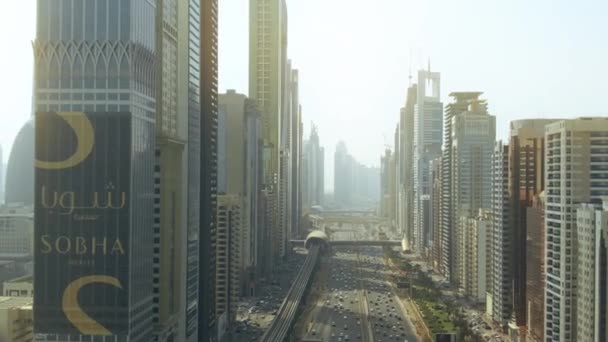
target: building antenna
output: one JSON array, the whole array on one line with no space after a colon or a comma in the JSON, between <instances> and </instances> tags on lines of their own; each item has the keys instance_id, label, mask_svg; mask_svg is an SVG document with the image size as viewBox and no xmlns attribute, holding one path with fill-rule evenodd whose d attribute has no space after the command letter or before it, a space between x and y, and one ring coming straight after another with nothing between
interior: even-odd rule
<instances>
[{"instance_id":1,"label":"building antenna","mask_svg":"<svg viewBox=\"0 0 608 342\"><path fill-rule=\"evenodd\" d=\"M430 55L428 58L428 71L430 75L431 72L431 68Z\"/></svg>"}]
</instances>

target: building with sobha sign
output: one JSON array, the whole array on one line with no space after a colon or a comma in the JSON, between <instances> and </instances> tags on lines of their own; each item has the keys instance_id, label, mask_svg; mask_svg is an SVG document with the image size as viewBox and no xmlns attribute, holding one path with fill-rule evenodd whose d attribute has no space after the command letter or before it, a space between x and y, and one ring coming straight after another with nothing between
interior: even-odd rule
<instances>
[{"instance_id":1,"label":"building with sobha sign","mask_svg":"<svg viewBox=\"0 0 608 342\"><path fill-rule=\"evenodd\" d=\"M34 329L37 334L60 334L59 340L76 341L83 336L113 336L112 341L127 341L132 329L133 306L151 294L151 286L145 273L151 270L151 253L152 239L144 234L141 211L151 207L151 196L145 196L144 182L132 177L139 159L144 155L132 141L131 113L38 112L36 116L35 210ZM145 174L136 178L146 178Z\"/></svg>"}]
</instances>

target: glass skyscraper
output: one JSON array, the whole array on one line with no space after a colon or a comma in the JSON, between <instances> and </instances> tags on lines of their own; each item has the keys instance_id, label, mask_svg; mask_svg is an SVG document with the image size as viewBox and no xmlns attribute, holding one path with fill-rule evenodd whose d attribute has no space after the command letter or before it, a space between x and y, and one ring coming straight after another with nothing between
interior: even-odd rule
<instances>
[{"instance_id":1,"label":"glass skyscraper","mask_svg":"<svg viewBox=\"0 0 608 342\"><path fill-rule=\"evenodd\" d=\"M132 0L89 0L85 1L61 0L38 0L37 35L34 43L35 63L35 108L37 112L123 113L130 116L131 123L130 164L130 195L129 199L130 243L125 248L129 254L128 288L123 289L128 293L128 320L126 333L95 338L100 341L150 341L152 334L152 262L153 172L154 168L156 91L155 60L155 5L154 1ZM52 331L34 331L40 339L51 339L55 341L91 341L86 334L63 334ZM47 279L36 278L34 286L43 286L66 274L47 273Z\"/></svg>"}]
</instances>

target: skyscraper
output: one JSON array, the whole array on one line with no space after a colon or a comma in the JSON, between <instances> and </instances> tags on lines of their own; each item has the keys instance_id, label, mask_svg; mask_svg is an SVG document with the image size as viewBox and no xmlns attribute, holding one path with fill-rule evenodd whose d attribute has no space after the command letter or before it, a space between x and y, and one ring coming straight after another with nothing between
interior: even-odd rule
<instances>
[{"instance_id":1,"label":"skyscraper","mask_svg":"<svg viewBox=\"0 0 608 342\"><path fill-rule=\"evenodd\" d=\"M491 213L493 222L492 243L492 287L491 291L492 303L492 314L493 320L505 327L511 318L512 308L511 274L512 266L512 257L511 253L512 239L510 231L510 219L509 210L510 202L508 198L508 145L504 145L501 140L495 144L492 160L492 170L491 179L492 183L491 204Z\"/></svg>"},{"instance_id":2,"label":"skyscraper","mask_svg":"<svg viewBox=\"0 0 608 342\"><path fill-rule=\"evenodd\" d=\"M313 123L309 138L304 143L302 179L303 193L302 198L304 211L308 212L312 206L319 205L323 205L324 195L324 148L320 146L320 141L317 127Z\"/></svg>"},{"instance_id":3,"label":"skyscraper","mask_svg":"<svg viewBox=\"0 0 608 342\"><path fill-rule=\"evenodd\" d=\"M545 338L552 341L566 342L576 340L576 331L577 265L576 244L577 234L576 207L582 203L601 205L602 196L607 196L608 192L602 179L608 178L608 157L605 156L608 139L608 118L583 118L557 121L546 126L545 141L545 158L546 166L545 177L547 204L545 217L546 231L546 255L547 259L545 301Z\"/></svg>"},{"instance_id":4,"label":"skyscraper","mask_svg":"<svg viewBox=\"0 0 608 342\"><path fill-rule=\"evenodd\" d=\"M201 27L201 9L199 0L188 0L186 7L183 1L178 2L178 35L178 79L187 80L178 82L179 112L187 112L187 133L188 141L186 150L187 156L187 181L188 185L187 196L188 207L187 211L186 264L185 284L186 288L185 299L185 319L180 324L180 331L184 331L187 342L197 341L199 337L199 325L205 317L199 317L204 299L199 297L200 290L204 285L199 281L211 276L208 268L204 268L203 261L199 259L202 253L201 249L209 250L211 245L206 235L201 233L203 221L210 230L209 222L202 220L208 216L203 216L202 207L202 187L203 183L201 169L202 159L202 126L201 99L200 94L202 85L199 70L201 70L201 40L199 34ZM201 278L201 274L205 271L209 272Z\"/></svg>"},{"instance_id":5,"label":"skyscraper","mask_svg":"<svg viewBox=\"0 0 608 342\"><path fill-rule=\"evenodd\" d=\"M156 65L157 100L156 121L156 157L154 190L154 226L153 277L155 341L186 340L186 312L187 272L188 210L198 210L198 202L191 204L188 200L188 189L192 184L188 184L188 111L184 110L188 102L188 93L180 90L187 88L187 67L179 67L184 62L189 61L188 49L180 49L178 43L182 37L187 37L189 28L188 20L181 24L177 21L180 13L188 13L188 2L178 2L174 0L158 0L156 8L157 17L156 28L156 48L159 61ZM197 180L193 186L199 185Z\"/></svg>"},{"instance_id":6,"label":"skyscraper","mask_svg":"<svg viewBox=\"0 0 608 342\"><path fill-rule=\"evenodd\" d=\"M228 90L226 94L219 94L218 147L218 193L240 198L243 203L239 204L240 226L240 244L238 268L241 289L243 294L248 294L253 291L257 272L255 268L256 264L258 224L257 207L261 165L261 127L259 127L259 114L256 109L255 103L242 94L238 94L233 90Z\"/></svg>"},{"instance_id":7,"label":"skyscraper","mask_svg":"<svg viewBox=\"0 0 608 342\"><path fill-rule=\"evenodd\" d=\"M193 10L192 15L199 15L200 29L198 33L200 40L199 52L200 60L200 69L191 66L193 80L199 77L200 87L200 195L199 255L198 324L198 341L213 341L217 340L215 310L215 255L216 251L215 244L216 235L215 218L217 205L216 201L217 187L217 100L217 81L218 55L217 46L218 22L217 0L200 0L200 13ZM191 31L190 36L196 39L197 33ZM195 55L195 51L191 52Z\"/></svg>"},{"instance_id":8,"label":"skyscraper","mask_svg":"<svg viewBox=\"0 0 608 342\"><path fill-rule=\"evenodd\" d=\"M57 341L79 341L83 335L107 335L99 340L122 339L132 341L151 341L153 326L152 260L153 250L153 176L155 153L156 78L154 73L156 60L155 6L147 2L93 0L75 3L38 1L37 35L34 44L37 121L49 125L37 132L38 158L57 158L58 151L46 147L59 142L66 150L78 143L79 148L86 148L88 140L75 142L67 132L69 128L61 122L81 122L73 131L87 130L94 150L77 164L74 160L67 164L37 163L36 174L36 211L37 231L35 273L36 283L45 286L35 286L35 333L41 338L53 338ZM74 191L88 198L93 192L108 191L121 197L117 210L99 209L103 219L93 222L79 221L76 216L59 217L42 205L43 189L55 191ZM62 294L85 281L99 281L113 283L112 291L101 297L89 291L86 296L87 314L97 318L99 325L87 330L82 322L59 314L63 310L72 311L72 304L62 307L58 300ZM95 249L95 242L89 234L107 238L107 247L113 240L116 250L103 258L89 254L87 260L76 263L61 250L45 248L44 239L60 239L61 230L71 226L70 235L72 239L85 238L92 243L90 253ZM57 268L53 273L45 263L52 261ZM94 170L99 170L94 179L89 178ZM100 278L85 278L92 274L98 274ZM85 174L89 187L83 187ZM98 289L97 285L87 287L91 291ZM111 151L115 155L110 159L106 158ZM114 217L118 219L111 225L109 220ZM64 221L74 217L70 224Z\"/></svg>"},{"instance_id":9,"label":"skyscraper","mask_svg":"<svg viewBox=\"0 0 608 342\"><path fill-rule=\"evenodd\" d=\"M242 197L238 195L226 195L222 194L218 195L216 257L216 295L215 310L218 321L218 340L224 340L223 337L229 332L236 317L237 298L239 297L240 281L241 239L241 227L242 211L241 205L243 201Z\"/></svg>"},{"instance_id":10,"label":"skyscraper","mask_svg":"<svg viewBox=\"0 0 608 342\"><path fill-rule=\"evenodd\" d=\"M538 232L527 232L527 208L531 206L535 197L540 195L545 188L544 174L545 170L545 162L544 155L545 147L544 138L545 126L555 120L548 119L531 119L529 120L519 120L511 122L511 127L509 147L509 191L508 195L510 202L510 229L513 244L511 250L513 265L512 281L514 320L510 325L511 334L519 334L522 338L526 329L520 328L526 325L527 306L526 289L528 282L526 278L526 271L529 260L526 245L530 234L534 235ZM533 265L536 270L540 266Z\"/></svg>"},{"instance_id":11,"label":"skyscraper","mask_svg":"<svg viewBox=\"0 0 608 342\"><path fill-rule=\"evenodd\" d=\"M256 100L262 116L265 149L264 156L264 186L269 196L275 196L277 200L273 200L276 204L269 207L277 210L272 216L272 222L266 222L270 224L271 234L271 253L273 262L280 260L285 226L280 225L282 216L281 210L282 206L281 198L286 199L286 195L281 196L280 162L281 158L281 122L285 92L285 75L287 63L286 53L287 35L287 15L286 4L284 0L250 0L249 77L249 96Z\"/></svg>"},{"instance_id":12,"label":"skyscraper","mask_svg":"<svg viewBox=\"0 0 608 342\"><path fill-rule=\"evenodd\" d=\"M17 134L14 141L9 155L5 178L5 201L7 204L14 203L21 203L26 206L33 206L34 202L34 169L32 166L34 162L34 147L35 135L33 119L29 119L21 128Z\"/></svg>"},{"instance_id":13,"label":"skyscraper","mask_svg":"<svg viewBox=\"0 0 608 342\"><path fill-rule=\"evenodd\" d=\"M446 106L443 121L443 131L442 170L441 180L442 184L441 216L439 225L441 227L443 239L442 260L442 273L451 280L455 258L454 251L452 247L454 231L454 226L457 222L457 218L454 214L453 205L454 200L452 196L454 189L452 188L453 178L453 172L452 161L453 157L452 144L452 118L468 109L470 100L478 99L482 92L453 92L449 94L454 100Z\"/></svg>"},{"instance_id":14,"label":"skyscraper","mask_svg":"<svg viewBox=\"0 0 608 342\"><path fill-rule=\"evenodd\" d=\"M402 229L404 233L404 238L409 249L413 246L414 218L414 190L413 186L414 174L414 119L415 107L417 96L417 85L414 84L408 87L405 106L400 110L400 128L403 132L403 138L401 141L400 152L402 179L400 190L403 194L404 201L403 206L404 216Z\"/></svg>"},{"instance_id":15,"label":"skyscraper","mask_svg":"<svg viewBox=\"0 0 608 342\"><path fill-rule=\"evenodd\" d=\"M334 177L334 199L337 205L339 206L348 208L352 204L353 198L352 188L353 180L353 159L348 153L346 145L342 140L337 144L334 156L334 175L340 175L340 177Z\"/></svg>"},{"instance_id":16,"label":"skyscraper","mask_svg":"<svg viewBox=\"0 0 608 342\"><path fill-rule=\"evenodd\" d=\"M545 199L545 193L543 191L533 199L532 204L526 208L527 239L526 254L527 258L526 273L526 283L527 331L527 335L531 340L544 341L544 308L545 274L546 265L545 256L545 234L546 232L544 219Z\"/></svg>"},{"instance_id":17,"label":"skyscraper","mask_svg":"<svg viewBox=\"0 0 608 342\"><path fill-rule=\"evenodd\" d=\"M301 204L301 167L302 153L301 140L302 134L301 129L302 125L301 116L301 106L299 102L299 71L293 68L291 77L290 88L291 134L290 153L292 173L291 182L291 219L292 237L296 237L300 236L300 220L302 213Z\"/></svg>"},{"instance_id":18,"label":"skyscraper","mask_svg":"<svg viewBox=\"0 0 608 342\"><path fill-rule=\"evenodd\" d=\"M452 195L447 199L452 201L451 209L456 220L455 224L467 218L477 218L480 209L490 209L491 190L491 179L493 144L495 140L496 130L496 119L487 112L487 105L485 101L475 98L470 100L467 110L453 116L451 128L452 136L450 149L452 185ZM465 279L466 259L462 256L470 251L462 248L465 244L458 237L465 236L465 232L458 231L458 227L452 227L451 241L448 245L453 264L450 276L451 281L461 287L465 286Z\"/></svg>"},{"instance_id":19,"label":"skyscraper","mask_svg":"<svg viewBox=\"0 0 608 342\"><path fill-rule=\"evenodd\" d=\"M441 155L443 109L440 100L440 73L431 71L429 66L428 70L418 70L418 79L417 99L414 108L414 170L413 174L414 194L414 228L413 233L414 249L422 253L428 245L430 237L430 214L429 162Z\"/></svg>"},{"instance_id":20,"label":"skyscraper","mask_svg":"<svg viewBox=\"0 0 608 342\"><path fill-rule=\"evenodd\" d=\"M608 222L608 203L604 199L603 207L598 205L582 204L577 210L577 236L576 241L577 259L576 286L577 292L576 309L576 341L605 341L608 333L606 329L607 319L607 290L606 286L608 266L607 254Z\"/></svg>"}]
</instances>

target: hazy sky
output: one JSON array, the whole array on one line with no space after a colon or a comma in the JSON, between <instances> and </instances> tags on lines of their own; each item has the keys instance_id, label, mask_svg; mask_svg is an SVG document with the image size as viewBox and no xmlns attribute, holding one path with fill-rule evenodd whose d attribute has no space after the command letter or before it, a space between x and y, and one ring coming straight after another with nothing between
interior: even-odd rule
<instances>
[{"instance_id":1,"label":"hazy sky","mask_svg":"<svg viewBox=\"0 0 608 342\"><path fill-rule=\"evenodd\" d=\"M326 165L333 166L333 151L338 140L343 139L355 157L366 164L377 165L385 143L391 144L400 106L404 104L410 63L413 71L426 66L430 56L432 70L441 72L441 93L445 104L451 91L475 90L484 91L491 113L496 115L499 135L505 138L510 120L531 117L569 117L585 115L607 115L608 40L608 1L526 0L288 0L289 22L289 55L301 76L301 95L306 133L312 120L318 125L321 142L326 148ZM30 116L31 71L32 55L30 42L34 35L35 17L35 0L3 1L3 9L0 13L0 44L4 47L0 57L0 91L3 107L0 111L0 143L5 151L5 157L19 127ZM220 91L232 88L244 93L248 91L248 0L220 0ZM329 186L334 182L331 172L326 179Z\"/></svg>"}]
</instances>

